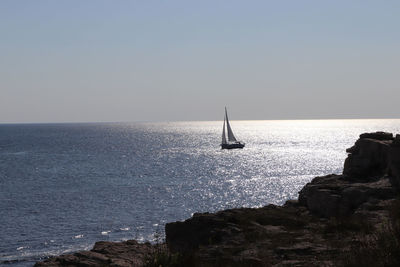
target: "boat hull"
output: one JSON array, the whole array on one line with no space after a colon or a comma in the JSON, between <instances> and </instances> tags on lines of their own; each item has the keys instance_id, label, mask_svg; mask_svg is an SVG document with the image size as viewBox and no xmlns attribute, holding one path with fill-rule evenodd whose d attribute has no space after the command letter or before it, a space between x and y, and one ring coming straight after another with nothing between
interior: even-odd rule
<instances>
[{"instance_id":1,"label":"boat hull","mask_svg":"<svg viewBox=\"0 0 400 267\"><path fill-rule=\"evenodd\" d=\"M246 145L243 143L230 143L226 144L221 144L221 149L241 149Z\"/></svg>"}]
</instances>

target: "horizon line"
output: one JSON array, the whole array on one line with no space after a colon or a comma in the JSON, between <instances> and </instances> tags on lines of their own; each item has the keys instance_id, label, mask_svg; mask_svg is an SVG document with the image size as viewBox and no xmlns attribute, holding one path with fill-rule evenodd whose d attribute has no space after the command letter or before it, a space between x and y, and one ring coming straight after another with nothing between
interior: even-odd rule
<instances>
[{"instance_id":1,"label":"horizon line","mask_svg":"<svg viewBox=\"0 0 400 267\"><path fill-rule=\"evenodd\" d=\"M41 122L0 122L0 125L4 125L29 124L88 124L111 123L166 123L189 122L214 122L223 121L222 119L220 120L164 120L132 121L61 121L57 122L53 121ZM399 120L400 118L317 118L313 119L235 119L229 121L311 121L332 120Z\"/></svg>"}]
</instances>

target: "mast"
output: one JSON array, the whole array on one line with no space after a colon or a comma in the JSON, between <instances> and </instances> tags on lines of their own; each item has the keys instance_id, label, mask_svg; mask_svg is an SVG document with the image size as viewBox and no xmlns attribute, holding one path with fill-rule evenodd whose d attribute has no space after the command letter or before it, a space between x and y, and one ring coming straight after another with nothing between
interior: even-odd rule
<instances>
[{"instance_id":1,"label":"mast","mask_svg":"<svg viewBox=\"0 0 400 267\"><path fill-rule=\"evenodd\" d=\"M222 138L222 144L226 144L227 143L225 131L225 115L224 117L223 127Z\"/></svg>"},{"instance_id":2,"label":"mast","mask_svg":"<svg viewBox=\"0 0 400 267\"><path fill-rule=\"evenodd\" d=\"M228 136L228 141L231 142L237 142L237 141L234 135L230 126L228 118L226 106L225 109L225 114L227 126Z\"/></svg>"}]
</instances>

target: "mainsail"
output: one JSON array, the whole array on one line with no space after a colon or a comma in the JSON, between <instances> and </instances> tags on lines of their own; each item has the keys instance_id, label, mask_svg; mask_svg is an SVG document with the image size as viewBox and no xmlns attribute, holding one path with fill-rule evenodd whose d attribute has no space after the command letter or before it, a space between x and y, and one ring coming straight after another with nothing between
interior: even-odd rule
<instances>
[{"instance_id":1,"label":"mainsail","mask_svg":"<svg viewBox=\"0 0 400 267\"><path fill-rule=\"evenodd\" d=\"M229 119L228 120L227 110L225 106L225 113L223 125L222 138L221 149L233 149L242 148L246 145L245 144L239 141L237 141L234 135L230 126ZM225 123L227 127L228 141L226 136Z\"/></svg>"},{"instance_id":2,"label":"mainsail","mask_svg":"<svg viewBox=\"0 0 400 267\"><path fill-rule=\"evenodd\" d=\"M222 144L226 144L227 143L225 131L225 116L224 118L223 128L222 137Z\"/></svg>"},{"instance_id":3,"label":"mainsail","mask_svg":"<svg viewBox=\"0 0 400 267\"><path fill-rule=\"evenodd\" d=\"M227 126L228 136L228 141L231 142L237 142L237 141L234 135L230 126L228 118L226 106L225 109L225 114ZM225 124L225 119L224 122ZM225 126L224 129L225 131Z\"/></svg>"}]
</instances>

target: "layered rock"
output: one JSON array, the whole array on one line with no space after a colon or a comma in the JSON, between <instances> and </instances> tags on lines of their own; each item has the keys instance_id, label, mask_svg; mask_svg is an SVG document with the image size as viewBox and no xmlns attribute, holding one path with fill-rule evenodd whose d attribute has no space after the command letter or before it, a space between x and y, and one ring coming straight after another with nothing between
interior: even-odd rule
<instances>
[{"instance_id":1,"label":"layered rock","mask_svg":"<svg viewBox=\"0 0 400 267\"><path fill-rule=\"evenodd\" d=\"M307 184L299 193L299 202L306 207L313 213L318 216L329 217L347 216L353 213L359 206L368 201L384 200L393 198L397 195L397 191L393 185L398 179L394 178L399 176L400 156L400 139L398 135L395 140L392 133L379 132L374 133L365 133L360 135L360 139L356 141L354 146L345 151L349 153L344 164L343 175L330 175L323 177L316 177L312 182Z\"/></svg>"},{"instance_id":2,"label":"layered rock","mask_svg":"<svg viewBox=\"0 0 400 267\"><path fill-rule=\"evenodd\" d=\"M300 204L306 207L309 211L318 216L327 217L345 217L351 215L361 205L368 201L385 200L395 198L397 193L387 177L379 179L375 181L363 182L353 182L346 176L340 175L330 175L328 176L315 178L312 182L306 185L299 193L299 200Z\"/></svg>"},{"instance_id":3,"label":"layered rock","mask_svg":"<svg viewBox=\"0 0 400 267\"><path fill-rule=\"evenodd\" d=\"M338 257L351 250L357 235L367 236L381 228L383 223L389 221L392 207L396 202L400 186L400 136L393 137L390 133L377 132L362 134L353 147L346 150L349 154L345 162L342 175L331 175L315 178L300 191L298 200L287 201L284 206L269 205L262 208L247 208L233 209L212 213L198 213L184 222L173 222L166 225L166 242L169 254L181 255L181 266L336 266ZM53 258L36 265L39 266L142 266L147 256L154 252L154 246L147 244L140 244L135 241L129 241L121 243L98 242L92 250Z\"/></svg>"}]
</instances>

